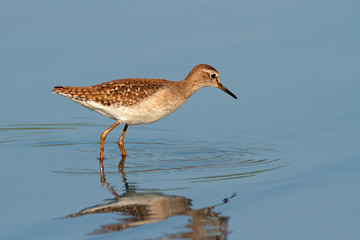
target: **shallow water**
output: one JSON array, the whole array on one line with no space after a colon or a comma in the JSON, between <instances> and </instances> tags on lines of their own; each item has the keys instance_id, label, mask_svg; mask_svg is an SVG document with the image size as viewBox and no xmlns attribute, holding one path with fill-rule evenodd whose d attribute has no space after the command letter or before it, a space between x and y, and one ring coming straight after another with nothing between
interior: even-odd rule
<instances>
[{"instance_id":1,"label":"shallow water","mask_svg":"<svg viewBox=\"0 0 360 240\"><path fill-rule=\"evenodd\" d=\"M242 235L263 236L262 232L256 234L255 228L261 226L270 235L292 236L292 232L276 225L281 224L296 230L299 224L309 229L317 221L317 229L311 230L319 236L328 235L325 231L330 226L336 224L338 231L345 231L356 225L357 214L356 205L360 195L352 178L356 178L358 163L351 157L341 159L328 149L340 148L344 151L349 144L340 144L328 136L297 136L293 134L276 132L282 137L265 139L264 136L228 134L229 141L221 135L210 133L214 140L201 139L199 135L197 141L182 139L181 135L194 133L192 129L177 131L173 129L161 133L161 127L148 129L129 128L126 145L129 155L126 159L124 170L118 167L121 155L117 147L115 134L110 135L105 147L104 173L100 171L97 158L99 145L94 136L107 126L79 122L62 124L18 124L2 126L2 147L6 145L4 169L12 169L1 174L11 187L2 187L4 195L2 207L15 205L17 209L5 207L1 211L8 220L3 225L3 232L7 238L77 238L107 234L114 238L123 237L131 239L184 238L223 238ZM141 141L137 138L143 134L143 129L148 134ZM321 142L321 146L313 146L312 142ZM285 134L291 135L294 140L289 140ZM22 231L14 231L17 226L21 227ZM283 229L281 235L277 229ZM305 232L301 236L310 236ZM94 135L93 140L87 135ZM346 190L339 186L346 186Z\"/></svg>"},{"instance_id":2,"label":"shallow water","mask_svg":"<svg viewBox=\"0 0 360 240\"><path fill-rule=\"evenodd\" d=\"M7 143L9 158L18 162L17 172L25 172L13 184L22 186L19 195L32 197L29 204L34 212L33 221L43 221L49 212L45 211L43 216L38 213L37 207L53 209L55 203L59 215L52 215L51 225L63 224L69 218L78 218L79 224L90 214L99 215L93 228L86 228L86 234L101 234L119 231L148 224L159 223L169 218L186 217L185 225L180 229L174 228L164 235L170 238L177 237L192 237L197 239L209 236L224 238L228 235L228 216L220 214L216 209L231 203L233 198L238 198L239 190L237 186L225 187L232 182L244 178L250 178L277 171L291 163L281 158L281 153L274 149L248 145L225 141L195 141L178 139L174 128L172 134L164 139L155 139L149 137L142 141L130 140L126 142L126 148L129 153L123 169L119 167L120 154L116 142L108 141L106 145L105 171L101 172L97 164L97 152L99 145L96 141L85 141L83 134L73 134L83 128L86 132L95 131L104 126L80 123L68 123L66 124L15 124L2 127L2 143ZM190 197L205 186L211 187L224 185L222 190L208 190L200 194L197 204L192 203L195 199ZM93 196L93 190L97 191L94 198L87 199L93 204L85 204L83 197ZM88 189L78 185L87 179L94 183L88 185ZM61 138L71 132L73 133L71 141ZM66 189L68 189L68 202L63 200ZM32 236L26 230L19 237ZM26 150L16 151L17 147L26 148ZM31 161L37 159L30 166L26 163ZM33 229L42 228L42 223ZM48 173L45 169L54 169ZM21 206L26 208L30 207L22 204ZM34 180L37 185L31 185ZM76 198L77 204L72 204ZM17 159L17 152L21 153ZM109 218L109 213L114 216ZM59 168L59 164L65 166ZM34 200L40 197L40 201ZM77 197L72 195L76 192ZM181 224L182 220L176 224Z\"/></svg>"},{"instance_id":3,"label":"shallow water","mask_svg":"<svg viewBox=\"0 0 360 240\"><path fill-rule=\"evenodd\" d=\"M360 34L357 27L359 6L358 2L315 1L230 1L225 3L181 2L153 2L121 3L114 1L103 3L89 1L83 2L5 2L0 9L2 36L0 103L1 112L0 125L1 178L0 187L0 239L266 239L358 239L360 192L359 188L360 126L359 96ZM118 167L122 160L117 144L122 125L110 133L105 144L104 172L99 170L99 135L114 122L50 92L54 85L84 86L126 77L156 77L180 81L197 63L208 63L219 69L221 82L239 97L235 100L217 89L205 88L196 93L176 112L153 124L129 127L125 139L125 147L128 154L123 168Z\"/></svg>"}]
</instances>

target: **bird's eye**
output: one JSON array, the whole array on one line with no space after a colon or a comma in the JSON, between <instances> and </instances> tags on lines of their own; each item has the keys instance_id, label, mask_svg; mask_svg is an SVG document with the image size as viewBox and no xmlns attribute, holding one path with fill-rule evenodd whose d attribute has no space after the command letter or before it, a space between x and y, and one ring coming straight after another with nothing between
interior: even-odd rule
<instances>
[{"instance_id":1,"label":"bird's eye","mask_svg":"<svg viewBox=\"0 0 360 240\"><path fill-rule=\"evenodd\" d=\"M211 74L211 78L215 78L216 76L216 74Z\"/></svg>"}]
</instances>

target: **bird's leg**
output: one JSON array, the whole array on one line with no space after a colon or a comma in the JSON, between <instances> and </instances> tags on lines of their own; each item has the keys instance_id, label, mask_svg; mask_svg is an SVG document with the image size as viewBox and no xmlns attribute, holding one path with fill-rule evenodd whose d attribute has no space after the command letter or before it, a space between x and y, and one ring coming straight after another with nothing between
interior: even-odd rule
<instances>
[{"instance_id":1,"label":"bird's leg","mask_svg":"<svg viewBox=\"0 0 360 240\"><path fill-rule=\"evenodd\" d=\"M118 121L116 122L110 127L103 132L102 132L100 140L100 166L103 170L103 159L104 145L105 139L108 133L114 129L119 123L120 125L120 122Z\"/></svg>"},{"instance_id":2,"label":"bird's leg","mask_svg":"<svg viewBox=\"0 0 360 240\"><path fill-rule=\"evenodd\" d=\"M119 139L118 144L119 147L123 157L127 156L126 155L126 152L124 147L124 143L123 141L126 131L128 127L128 126L129 125L125 124L123 131Z\"/></svg>"},{"instance_id":3,"label":"bird's leg","mask_svg":"<svg viewBox=\"0 0 360 240\"><path fill-rule=\"evenodd\" d=\"M120 161L118 166L120 171L123 171L124 167L125 159L126 159L126 155L122 155L122 157Z\"/></svg>"}]
</instances>

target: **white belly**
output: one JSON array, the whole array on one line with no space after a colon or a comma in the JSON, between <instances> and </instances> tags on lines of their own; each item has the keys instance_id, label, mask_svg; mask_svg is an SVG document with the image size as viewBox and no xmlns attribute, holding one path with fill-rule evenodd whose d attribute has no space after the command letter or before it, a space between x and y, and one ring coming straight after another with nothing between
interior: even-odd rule
<instances>
[{"instance_id":1,"label":"white belly","mask_svg":"<svg viewBox=\"0 0 360 240\"><path fill-rule=\"evenodd\" d=\"M178 99L177 98L169 99L169 95L164 92L160 91L155 94L145 99L137 104L126 107L127 106L118 106L114 105L110 106L105 106L99 103L92 101L75 101L82 105L107 117L117 120L122 123L125 123L129 125L133 125L146 124L151 123L157 121L173 112L180 106L184 103L184 100Z\"/></svg>"}]
</instances>

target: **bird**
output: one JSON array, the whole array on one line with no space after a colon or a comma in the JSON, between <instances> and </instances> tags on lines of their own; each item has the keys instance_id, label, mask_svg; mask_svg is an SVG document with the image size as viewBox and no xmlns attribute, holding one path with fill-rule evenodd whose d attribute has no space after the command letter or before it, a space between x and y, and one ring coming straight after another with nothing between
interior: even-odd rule
<instances>
[{"instance_id":1,"label":"bird","mask_svg":"<svg viewBox=\"0 0 360 240\"><path fill-rule=\"evenodd\" d=\"M117 121L102 133L100 139L100 154L99 158L101 168L103 164L104 145L107 134L120 124L125 124L121 135L118 141L118 145L124 159L127 155L124 146L124 139L128 126L152 123L161 119L172 113L177 109L194 93L201 88L206 87L217 87L237 100L237 96L220 83L218 71L212 66L205 64L199 64L194 67L182 81L172 81L163 79L141 78L133 78L121 79L110 81L96 85L83 87L55 86L51 92L65 97L89 109Z\"/></svg>"}]
</instances>

